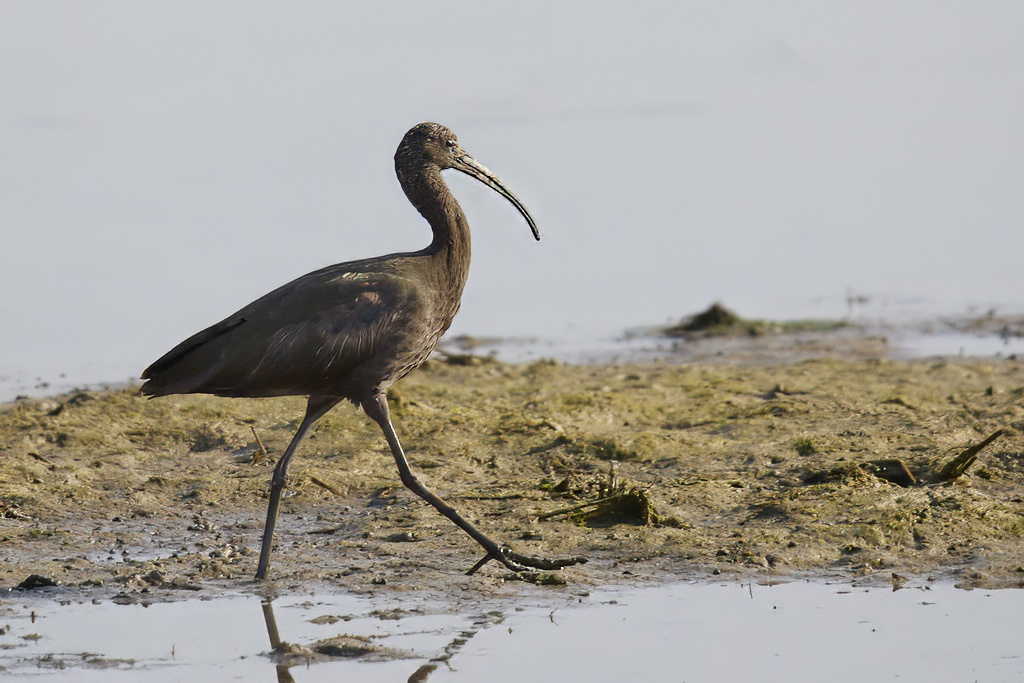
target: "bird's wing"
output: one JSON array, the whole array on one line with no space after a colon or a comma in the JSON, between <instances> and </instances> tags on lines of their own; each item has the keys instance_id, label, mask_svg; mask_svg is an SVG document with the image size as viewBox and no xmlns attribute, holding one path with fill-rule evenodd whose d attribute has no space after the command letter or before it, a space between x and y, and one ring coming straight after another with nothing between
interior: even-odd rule
<instances>
[{"instance_id":1,"label":"bird's wing","mask_svg":"<svg viewBox=\"0 0 1024 683\"><path fill-rule=\"evenodd\" d=\"M404 331L410 332L425 303L420 291L413 281L392 274L345 272L321 282L313 292L290 297L287 306L297 309L267 327L262 334L265 344L262 357L253 371L253 375L270 381L271 377L308 375L314 382L328 378L343 378L349 370L362 364L377 351L385 351L398 342Z\"/></svg>"},{"instance_id":2,"label":"bird's wing","mask_svg":"<svg viewBox=\"0 0 1024 683\"><path fill-rule=\"evenodd\" d=\"M141 375L141 379L148 379L152 378L198 347L228 331L246 322L245 318L237 315L224 320L191 336L176 346L145 369Z\"/></svg>"},{"instance_id":3,"label":"bird's wing","mask_svg":"<svg viewBox=\"0 0 1024 683\"><path fill-rule=\"evenodd\" d=\"M324 269L301 278L262 297L221 322L197 334L176 347L145 371L143 391L148 394L205 393L233 396L281 395L342 392L355 369L365 366L377 351L387 351L415 332L415 321L422 319L427 301L416 282L398 274Z\"/></svg>"}]
</instances>

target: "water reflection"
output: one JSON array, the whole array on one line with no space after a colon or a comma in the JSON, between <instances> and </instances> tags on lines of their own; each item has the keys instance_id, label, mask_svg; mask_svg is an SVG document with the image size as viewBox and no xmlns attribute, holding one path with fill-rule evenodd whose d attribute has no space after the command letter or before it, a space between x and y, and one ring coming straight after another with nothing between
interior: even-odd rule
<instances>
[{"instance_id":1,"label":"water reflection","mask_svg":"<svg viewBox=\"0 0 1024 683\"><path fill-rule=\"evenodd\" d=\"M821 582L688 584L519 593L472 603L457 595L431 598L409 594L343 595L231 596L148 605L86 602L73 588L42 589L29 597L11 593L0 601L0 665L4 680L29 677L36 682L73 680L77 683L120 681L266 680L271 666L278 682L316 683L326 681L445 683L487 680L492 683L532 680L663 680L671 667L673 680L844 681L883 680L1024 680L1024 650L1020 643L1024 590L964 590L914 577L893 577L893 581L871 588ZM264 619L253 618L258 604ZM357 645L346 654L345 641Z\"/></svg>"},{"instance_id":2,"label":"water reflection","mask_svg":"<svg viewBox=\"0 0 1024 683\"><path fill-rule=\"evenodd\" d=\"M482 631L504 621L504 615L499 612L491 612L473 621L472 625L468 628L459 632L444 648L442 653L421 666L409 677L408 683L423 683L443 664L451 669L450 660L463 649L466 644L475 636Z\"/></svg>"},{"instance_id":3,"label":"water reflection","mask_svg":"<svg viewBox=\"0 0 1024 683\"><path fill-rule=\"evenodd\" d=\"M426 623L423 628L397 634L385 633L375 637L359 637L341 633L331 637L320 639L308 645L301 645L282 639L274 610L274 598L266 597L260 603L276 673L278 683L296 683L290 670L297 666L308 667L313 664L343 661L363 660L368 662L399 661L423 658L417 652L376 646L373 641L405 636L437 634L436 624ZM502 622L506 618L502 611L489 611L474 618L467 626L457 629L440 648L436 648L437 654L418 666L406 680L410 683L425 683L442 665L450 669L450 660L462 650L478 633Z\"/></svg>"},{"instance_id":4,"label":"water reflection","mask_svg":"<svg viewBox=\"0 0 1024 683\"><path fill-rule=\"evenodd\" d=\"M273 610L272 600L266 598L261 604L264 619L266 626L271 648L276 653L280 652L282 644ZM288 670L291 665L279 660L276 663L276 670L278 683L294 683L294 679L291 675Z\"/></svg>"}]
</instances>

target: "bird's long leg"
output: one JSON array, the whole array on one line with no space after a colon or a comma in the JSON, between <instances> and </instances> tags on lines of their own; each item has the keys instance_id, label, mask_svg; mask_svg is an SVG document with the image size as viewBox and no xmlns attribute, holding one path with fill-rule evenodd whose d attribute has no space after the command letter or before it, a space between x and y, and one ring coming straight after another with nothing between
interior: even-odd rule
<instances>
[{"instance_id":1,"label":"bird's long leg","mask_svg":"<svg viewBox=\"0 0 1024 683\"><path fill-rule=\"evenodd\" d=\"M275 467L271 483L270 496L259 561L256 575L256 579L265 579L268 569L281 495L286 484L288 467L297 447L313 424L339 402L340 398L309 396L305 415L290 443Z\"/></svg>"},{"instance_id":2,"label":"bird's long leg","mask_svg":"<svg viewBox=\"0 0 1024 683\"><path fill-rule=\"evenodd\" d=\"M386 396L381 392L360 403L364 410L382 429L398 468L402 483L418 496L426 501L475 540L487 551L487 555L466 573L473 573L493 558L512 571L527 571L532 568L549 570L586 562L586 558L578 557L548 559L522 555L500 546L466 520L453 508L421 483L412 472L390 419Z\"/></svg>"}]
</instances>

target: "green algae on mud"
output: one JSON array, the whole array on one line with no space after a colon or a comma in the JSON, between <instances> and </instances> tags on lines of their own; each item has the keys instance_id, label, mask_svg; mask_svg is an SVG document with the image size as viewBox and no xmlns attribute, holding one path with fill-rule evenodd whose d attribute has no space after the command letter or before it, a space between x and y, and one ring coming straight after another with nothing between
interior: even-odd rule
<instances>
[{"instance_id":1,"label":"green algae on mud","mask_svg":"<svg viewBox=\"0 0 1024 683\"><path fill-rule=\"evenodd\" d=\"M821 359L783 365L666 365L569 366L546 360L526 365L429 363L391 392L394 417L415 471L435 490L492 536L523 552L546 555L585 554L592 562L561 572L568 583L610 583L627 573L639 579L737 572L842 574L891 573L954 576L966 585L1024 586L1024 364L1017 360L905 362ZM302 415L302 399L238 400L186 395L146 401L134 390L75 393L46 400L22 400L0 408L0 586L13 587L32 574L103 591L174 596L251 579L273 461L282 452ZM351 406L340 406L323 418L296 457L281 517L271 576L284 583L324 581L350 589L491 590L509 574L493 566L470 578L461 574L478 559L474 542L402 487L379 429ZM932 472L997 430L1005 430L968 471L947 484L896 485L862 464L895 459L914 473ZM550 513L618 495L643 496L644 504L593 517ZM614 466L618 489L610 489L609 472ZM271 455L263 458L254 431Z\"/></svg>"}]
</instances>

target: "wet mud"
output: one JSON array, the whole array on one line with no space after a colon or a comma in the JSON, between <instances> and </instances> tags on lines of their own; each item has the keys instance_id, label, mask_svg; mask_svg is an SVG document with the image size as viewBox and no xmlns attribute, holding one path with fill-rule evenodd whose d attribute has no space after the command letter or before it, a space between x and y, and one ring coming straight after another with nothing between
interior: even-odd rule
<instances>
[{"instance_id":1,"label":"wet mud","mask_svg":"<svg viewBox=\"0 0 1024 683\"><path fill-rule=\"evenodd\" d=\"M858 577L927 576L951 579L966 587L1024 587L1024 363L1019 360L820 358L795 362L680 365L675 361L578 367L545 360L519 366L449 353L428 363L392 391L392 411L413 467L423 481L487 533L520 552L548 556L585 554L591 562L557 572L515 575L491 563L470 577L464 574L481 556L475 542L402 487L381 433L352 406L340 406L322 419L296 456L282 509L269 583L253 582L273 462L284 449L302 416L302 399L238 400L191 396L145 400L133 389L74 393L46 399L23 399L0 407L0 587L25 591L54 590L126 602L172 600L244 590L283 590L324 586L350 592L410 591L441 596L514 593L526 584L585 586L729 575Z\"/></svg>"}]
</instances>

